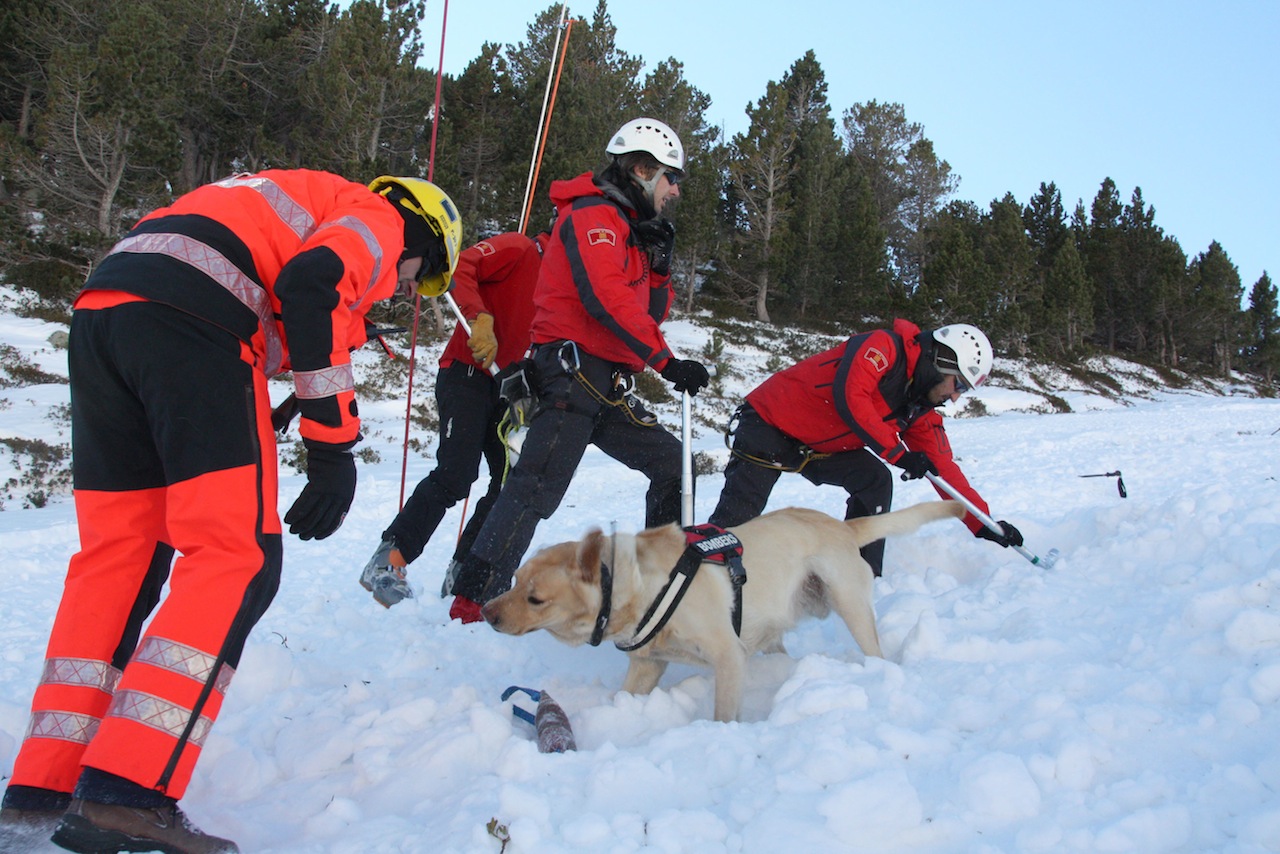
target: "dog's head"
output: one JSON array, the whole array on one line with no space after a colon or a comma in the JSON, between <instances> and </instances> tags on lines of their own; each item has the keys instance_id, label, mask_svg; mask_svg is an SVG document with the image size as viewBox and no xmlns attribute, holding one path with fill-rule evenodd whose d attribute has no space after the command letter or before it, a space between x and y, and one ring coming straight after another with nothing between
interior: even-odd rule
<instances>
[{"instance_id":1,"label":"dog's head","mask_svg":"<svg viewBox=\"0 0 1280 854\"><path fill-rule=\"evenodd\" d=\"M575 645L587 642L592 634L601 605L600 566L607 539L599 529L593 529L580 541L562 543L542 549L516 571L512 589L484 604L482 612L487 622L496 630L510 635L520 635L541 629L546 630L563 642Z\"/></svg>"}]
</instances>

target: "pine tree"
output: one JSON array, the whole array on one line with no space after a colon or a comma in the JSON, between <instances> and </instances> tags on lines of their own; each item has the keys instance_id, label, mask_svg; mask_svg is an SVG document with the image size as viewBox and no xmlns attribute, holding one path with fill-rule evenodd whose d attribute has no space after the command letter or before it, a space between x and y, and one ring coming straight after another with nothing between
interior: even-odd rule
<instances>
[{"instance_id":1,"label":"pine tree","mask_svg":"<svg viewBox=\"0 0 1280 854\"><path fill-rule=\"evenodd\" d=\"M1101 345L1111 350L1116 349L1119 318L1118 303L1123 285L1121 267L1123 249L1120 239L1120 216L1123 209L1114 182L1108 177L1103 182L1092 203L1088 228L1084 231L1081 252L1086 271L1093 285L1096 338Z\"/></svg>"},{"instance_id":2,"label":"pine tree","mask_svg":"<svg viewBox=\"0 0 1280 854\"><path fill-rule=\"evenodd\" d=\"M1275 286L1265 271L1250 290L1247 318L1246 350L1250 368L1260 373L1269 387L1280 373L1280 300Z\"/></svg>"},{"instance_id":3,"label":"pine tree","mask_svg":"<svg viewBox=\"0 0 1280 854\"><path fill-rule=\"evenodd\" d=\"M545 210L551 182L599 168L606 160L605 149L611 134L627 120L639 116L639 77L644 61L619 49L616 43L617 29L608 13L605 0L599 0L590 22L577 22L571 27L564 67L560 79L554 119L546 139L539 180L533 196L535 206ZM540 61L532 68L524 68L519 81L524 103L541 105L545 91L547 64ZM549 29L536 35L539 53L554 47L554 27L559 9L555 7L544 12L538 23L548 21ZM532 145L536 129L531 124L526 143Z\"/></svg>"},{"instance_id":4,"label":"pine tree","mask_svg":"<svg viewBox=\"0 0 1280 854\"><path fill-rule=\"evenodd\" d=\"M296 130L293 140L301 163L347 175L429 174L432 101L434 97L434 77L416 68L422 49L416 25L422 16L422 2L383 6L378 0L355 0L330 21L313 46L314 53L301 85L302 104L308 120Z\"/></svg>"},{"instance_id":5,"label":"pine tree","mask_svg":"<svg viewBox=\"0 0 1280 854\"><path fill-rule=\"evenodd\" d=\"M561 28L559 6L551 6L539 13L527 27L525 40L503 49L504 64L496 85L501 92L510 92L511 108L501 123L506 136L501 168L480 178L492 186L494 215L515 229L522 213L528 207L529 231L550 218L549 188L552 181L567 178L597 166L603 136L614 128L588 128L584 134L577 117L574 90L577 73L575 66L582 53L577 44L589 37L589 22L571 19ZM544 103L551 112L550 128L544 130ZM548 100L558 78L555 105Z\"/></svg>"},{"instance_id":6,"label":"pine tree","mask_svg":"<svg viewBox=\"0 0 1280 854\"><path fill-rule=\"evenodd\" d=\"M928 231L930 246L929 260L925 265L921 285L914 296L912 316L919 318L922 324L937 325L949 322L969 322L994 334L996 311L999 303L995 275L983 251L985 227L982 213L971 201L951 202L936 216Z\"/></svg>"},{"instance_id":7,"label":"pine tree","mask_svg":"<svg viewBox=\"0 0 1280 854\"><path fill-rule=\"evenodd\" d=\"M796 144L791 156L794 178L788 190L788 206L793 212L789 220L789 233L779 274L775 305L794 310L794 316L805 317L813 308L829 318L836 287L838 254L837 231L832 225L839 215L838 179L841 163L841 145L837 137L828 100L825 75L813 51L808 51L791 66L781 83L788 93L788 122L795 128Z\"/></svg>"},{"instance_id":8,"label":"pine tree","mask_svg":"<svg viewBox=\"0 0 1280 854\"><path fill-rule=\"evenodd\" d=\"M936 156L932 141L921 137L911 144L905 158L903 175L907 191L902 210L903 240L900 261L901 273L910 292L919 285L922 271L929 259L926 231L929 224L946 199L954 193L959 183L958 178L952 175L950 165Z\"/></svg>"},{"instance_id":9,"label":"pine tree","mask_svg":"<svg viewBox=\"0 0 1280 854\"><path fill-rule=\"evenodd\" d=\"M1126 350L1144 355L1151 351L1155 329L1155 312L1163 290L1161 258L1162 231L1154 222L1154 208L1145 205L1140 188L1135 188L1129 204L1122 209L1120 220L1120 241L1122 248L1119 265L1121 284L1114 296L1113 305L1117 329L1117 343Z\"/></svg>"},{"instance_id":10,"label":"pine tree","mask_svg":"<svg viewBox=\"0 0 1280 854\"><path fill-rule=\"evenodd\" d=\"M1060 194L1056 185L1042 183L1023 211L1023 222L1030 243L1033 264L1031 272L1043 297L1040 306L1029 309L1033 319L1032 345L1037 351L1059 355L1069 350L1067 292L1060 289L1076 274L1070 267L1073 261L1079 265L1079 257L1073 246L1069 257L1063 253L1064 247L1071 242ZM1078 273L1083 276L1083 266Z\"/></svg>"},{"instance_id":11,"label":"pine tree","mask_svg":"<svg viewBox=\"0 0 1280 854\"><path fill-rule=\"evenodd\" d=\"M442 143L454 168L439 171L438 179L458 205L471 234L478 238L517 228L523 200L520 195L521 185L506 170L513 162L527 164L528 148L532 138L526 136L527 128L516 124L523 113L508 70L508 63L499 45L487 42L482 48L480 56L470 62L458 78L447 80L444 88L446 102L451 105L449 120L442 129ZM541 205L531 213L532 227L528 233L535 233L550 216L546 205Z\"/></svg>"},{"instance_id":12,"label":"pine tree","mask_svg":"<svg viewBox=\"0 0 1280 854\"><path fill-rule=\"evenodd\" d=\"M734 213L733 255L725 260L724 268L732 291L752 305L756 320L771 322L768 305L771 286L786 255L789 221L792 211L789 205L791 186L797 167L793 155L799 143L797 126L787 118L790 107L788 90L779 83L770 81L762 98L747 109L750 125L748 131L736 135L732 142L733 155L729 167Z\"/></svg>"},{"instance_id":13,"label":"pine tree","mask_svg":"<svg viewBox=\"0 0 1280 854\"><path fill-rule=\"evenodd\" d=\"M1181 360L1181 339L1188 312L1187 299L1189 284L1187 273L1187 256L1176 239L1167 235L1162 235L1154 250L1153 275L1156 285L1151 296L1152 304L1149 313L1157 358L1160 363L1172 367L1179 367Z\"/></svg>"},{"instance_id":14,"label":"pine tree","mask_svg":"<svg viewBox=\"0 0 1280 854\"><path fill-rule=\"evenodd\" d=\"M74 243L80 240L91 255L112 240L125 223L127 212L165 200L168 194L165 179L179 161L180 144L177 130L180 96L170 84L181 77L182 57L169 48L169 28L162 2L113 3L108 0L56 0L29 21L32 44L46 58L47 98L34 124L34 156L15 163L23 182L38 189L49 227Z\"/></svg>"},{"instance_id":15,"label":"pine tree","mask_svg":"<svg viewBox=\"0 0 1280 854\"><path fill-rule=\"evenodd\" d=\"M932 143L924 136L921 124L907 121L903 105L872 102L856 104L843 114L843 131L847 150L857 161L869 185L892 256L894 271L901 290L896 301L904 303L907 297L918 285L924 259L921 254L927 243L919 237L928 220L959 185L949 165L936 157Z\"/></svg>"},{"instance_id":16,"label":"pine tree","mask_svg":"<svg viewBox=\"0 0 1280 854\"><path fill-rule=\"evenodd\" d=\"M1219 243L1214 240L1207 251L1196 256L1190 266L1191 299L1195 309L1195 320L1193 345L1200 361L1223 377L1229 377L1233 366L1233 359L1240 346L1243 315L1241 308L1243 289L1237 269Z\"/></svg>"},{"instance_id":17,"label":"pine tree","mask_svg":"<svg viewBox=\"0 0 1280 854\"><path fill-rule=\"evenodd\" d=\"M1067 239L1058 249L1051 262L1044 284L1044 352L1054 356L1070 356L1081 351L1086 336L1093 328L1093 298L1092 289L1074 239Z\"/></svg>"},{"instance_id":18,"label":"pine tree","mask_svg":"<svg viewBox=\"0 0 1280 854\"><path fill-rule=\"evenodd\" d=\"M895 316L912 315L900 298L901 293L892 275L889 251L868 181L855 160L846 154L841 160L832 188L838 203L837 213L828 225L832 233L836 278L830 300L831 317L854 329L888 325Z\"/></svg>"},{"instance_id":19,"label":"pine tree","mask_svg":"<svg viewBox=\"0 0 1280 854\"><path fill-rule=\"evenodd\" d=\"M986 264L992 274L996 301L991 328L986 330L996 347L1025 355L1029 352L1033 321L1042 301L1042 291L1032 272L1032 248L1024 227L1021 206L1010 193L1001 200L992 203L988 214L984 217L981 247Z\"/></svg>"}]
</instances>

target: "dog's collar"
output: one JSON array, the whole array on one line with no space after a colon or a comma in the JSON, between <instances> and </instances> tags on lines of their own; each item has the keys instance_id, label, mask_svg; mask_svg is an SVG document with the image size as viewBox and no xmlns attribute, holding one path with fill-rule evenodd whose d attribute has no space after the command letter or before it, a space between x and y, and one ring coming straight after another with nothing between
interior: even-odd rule
<instances>
[{"instance_id":1,"label":"dog's collar","mask_svg":"<svg viewBox=\"0 0 1280 854\"><path fill-rule=\"evenodd\" d=\"M590 646L598 646L602 641L611 616L611 606L613 579L612 571L608 564L601 560L600 567L601 591L601 606L589 642Z\"/></svg>"}]
</instances>

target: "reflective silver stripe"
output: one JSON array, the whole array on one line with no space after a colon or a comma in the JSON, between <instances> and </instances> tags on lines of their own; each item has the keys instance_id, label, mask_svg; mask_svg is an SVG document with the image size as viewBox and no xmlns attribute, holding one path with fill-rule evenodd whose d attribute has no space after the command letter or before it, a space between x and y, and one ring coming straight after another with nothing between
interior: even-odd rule
<instances>
[{"instance_id":1,"label":"reflective silver stripe","mask_svg":"<svg viewBox=\"0 0 1280 854\"><path fill-rule=\"evenodd\" d=\"M363 293L358 296L352 308L361 306L380 277L383 260L382 246L364 221L352 216L344 216L332 223L325 224L320 227L325 228L338 226L348 228L357 234L365 243L374 263L372 275Z\"/></svg>"},{"instance_id":2,"label":"reflective silver stripe","mask_svg":"<svg viewBox=\"0 0 1280 854\"><path fill-rule=\"evenodd\" d=\"M225 188L249 188L259 193L285 225L303 241L309 239L319 228L344 227L353 231L363 240L374 262L372 276L365 288L365 292L357 297L355 306L360 306L380 277L383 257L381 245L366 223L356 217L344 216L333 222L318 225L308 211L291 197L276 183L259 175L237 175L214 183L213 186Z\"/></svg>"},{"instance_id":3,"label":"reflective silver stripe","mask_svg":"<svg viewBox=\"0 0 1280 854\"><path fill-rule=\"evenodd\" d=\"M107 717L115 717L133 721L176 738L181 738L193 713L191 709L186 709L162 698L136 691L121 691L116 694L107 713ZM205 716L200 716L192 730L189 742L201 747L213 725L213 720Z\"/></svg>"},{"instance_id":4,"label":"reflective silver stripe","mask_svg":"<svg viewBox=\"0 0 1280 854\"><path fill-rule=\"evenodd\" d=\"M308 211L285 192L279 185L268 179L259 175L241 174L216 182L212 186L227 188L249 188L259 193L285 225L303 241L309 238L316 229L315 220Z\"/></svg>"},{"instance_id":5,"label":"reflective silver stripe","mask_svg":"<svg viewBox=\"0 0 1280 854\"><path fill-rule=\"evenodd\" d=\"M48 738L84 744L88 744L95 734L100 724L100 720L90 715L54 710L34 712L29 724L26 738Z\"/></svg>"},{"instance_id":6,"label":"reflective silver stripe","mask_svg":"<svg viewBox=\"0 0 1280 854\"><path fill-rule=\"evenodd\" d=\"M266 291L246 275L223 255L207 245L186 235L167 233L149 233L128 237L116 244L108 254L124 252L164 255L186 264L210 277L255 314L264 333L267 347L267 361L265 372L270 377L277 373L283 361L283 348Z\"/></svg>"},{"instance_id":7,"label":"reflective silver stripe","mask_svg":"<svg viewBox=\"0 0 1280 854\"><path fill-rule=\"evenodd\" d=\"M122 673L105 661L73 658L55 658L46 660L40 684L91 687L109 694L113 693Z\"/></svg>"},{"instance_id":8,"label":"reflective silver stripe","mask_svg":"<svg viewBox=\"0 0 1280 854\"><path fill-rule=\"evenodd\" d=\"M314 371L295 371L293 375L297 398L301 400L323 398L347 391L354 391L354 378L352 368L350 364L334 366Z\"/></svg>"},{"instance_id":9,"label":"reflective silver stripe","mask_svg":"<svg viewBox=\"0 0 1280 854\"><path fill-rule=\"evenodd\" d=\"M151 665L190 678L203 685L207 682L216 663L216 657L195 648L160 637L147 637L136 652L132 660ZM221 667L214 685L215 689L224 694L234 674L234 669L224 663Z\"/></svg>"}]
</instances>

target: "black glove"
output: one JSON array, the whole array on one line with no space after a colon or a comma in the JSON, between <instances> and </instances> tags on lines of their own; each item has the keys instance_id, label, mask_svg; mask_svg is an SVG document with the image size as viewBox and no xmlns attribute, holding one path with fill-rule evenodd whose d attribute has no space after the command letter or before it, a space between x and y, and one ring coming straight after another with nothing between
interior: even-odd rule
<instances>
[{"instance_id":1,"label":"black glove","mask_svg":"<svg viewBox=\"0 0 1280 854\"><path fill-rule=\"evenodd\" d=\"M356 486L356 468L353 454L328 447L307 447L307 484L284 517L284 522L289 525L289 531L303 540L327 538L340 527L353 500Z\"/></svg>"},{"instance_id":2,"label":"black glove","mask_svg":"<svg viewBox=\"0 0 1280 854\"><path fill-rule=\"evenodd\" d=\"M688 392L695 395L709 384L710 376L706 367L694 360L685 360L669 359L665 367L660 371L660 375L666 380L672 384L677 392Z\"/></svg>"},{"instance_id":3,"label":"black glove","mask_svg":"<svg viewBox=\"0 0 1280 854\"><path fill-rule=\"evenodd\" d=\"M650 270L660 275L667 275L670 271L670 265L674 249L675 231L673 224L667 219L657 218L636 223L631 227L638 244L648 250L650 257Z\"/></svg>"},{"instance_id":4,"label":"black glove","mask_svg":"<svg viewBox=\"0 0 1280 854\"><path fill-rule=\"evenodd\" d=\"M938 475L938 469L925 453L917 451L911 451L904 453L894 464L903 469L901 480L910 480L922 478L927 473Z\"/></svg>"},{"instance_id":5,"label":"black glove","mask_svg":"<svg viewBox=\"0 0 1280 854\"><path fill-rule=\"evenodd\" d=\"M1023 538L1018 529L1008 522L1002 520L998 522L1004 534L997 534L984 525L975 532L976 537L989 540L996 543L1002 547L1017 546L1023 546Z\"/></svg>"}]
</instances>

